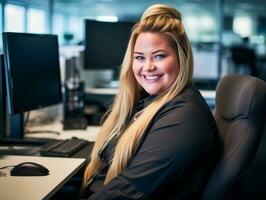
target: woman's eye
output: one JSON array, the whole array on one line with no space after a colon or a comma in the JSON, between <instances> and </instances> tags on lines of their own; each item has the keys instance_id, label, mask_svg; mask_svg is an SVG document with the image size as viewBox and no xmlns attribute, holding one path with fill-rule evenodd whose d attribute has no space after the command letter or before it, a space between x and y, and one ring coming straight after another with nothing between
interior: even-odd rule
<instances>
[{"instance_id":1,"label":"woman's eye","mask_svg":"<svg viewBox=\"0 0 266 200\"><path fill-rule=\"evenodd\" d=\"M135 56L135 59L139 61L143 61L145 59L144 56Z\"/></svg>"},{"instance_id":2,"label":"woman's eye","mask_svg":"<svg viewBox=\"0 0 266 200\"><path fill-rule=\"evenodd\" d=\"M157 60L160 60L166 57L167 56L163 54L159 54L155 56L156 61Z\"/></svg>"}]
</instances>

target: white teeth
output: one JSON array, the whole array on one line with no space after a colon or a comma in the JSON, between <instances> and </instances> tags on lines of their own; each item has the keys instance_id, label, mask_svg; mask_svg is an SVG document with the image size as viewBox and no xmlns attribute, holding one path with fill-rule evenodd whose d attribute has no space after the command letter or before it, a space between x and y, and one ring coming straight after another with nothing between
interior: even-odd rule
<instances>
[{"instance_id":1,"label":"white teeth","mask_svg":"<svg viewBox=\"0 0 266 200\"><path fill-rule=\"evenodd\" d=\"M159 76L146 76L144 77L148 80L153 80L158 79Z\"/></svg>"}]
</instances>

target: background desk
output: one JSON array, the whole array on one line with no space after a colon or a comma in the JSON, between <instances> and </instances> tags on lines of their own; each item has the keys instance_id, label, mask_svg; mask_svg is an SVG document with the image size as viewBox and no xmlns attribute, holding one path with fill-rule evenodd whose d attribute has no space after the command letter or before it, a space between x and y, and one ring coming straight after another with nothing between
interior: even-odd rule
<instances>
[{"instance_id":1,"label":"background desk","mask_svg":"<svg viewBox=\"0 0 266 200\"><path fill-rule=\"evenodd\" d=\"M29 161L38 163L48 168L51 173L47 176L40 176L22 177L9 176L11 168L2 169L1 171L7 174L5 177L0 177L0 199L5 200L31 200L48 199L66 183L85 163L85 159L75 158L64 158L42 157L20 156L0 156L0 166L14 165L18 164L22 162Z\"/></svg>"},{"instance_id":2,"label":"background desk","mask_svg":"<svg viewBox=\"0 0 266 200\"><path fill-rule=\"evenodd\" d=\"M73 137L75 137L83 139L94 142L100 129L100 126L89 126L84 130L63 130L63 126L59 119L53 123L45 125L29 127L29 131L40 131L47 130L56 131L60 133L60 135L55 134L51 133L40 133L26 134L25 137L45 138L62 139L67 139ZM90 98L100 100L106 101L107 100L102 97L105 96L109 96L106 98L110 98L109 101L118 93L118 89L111 88L105 89L107 88L86 88L86 93L89 94ZM215 108L214 107L215 101L215 91L213 90L200 90L201 93L207 102L211 109ZM103 102L104 105L107 102Z\"/></svg>"},{"instance_id":3,"label":"background desk","mask_svg":"<svg viewBox=\"0 0 266 200\"><path fill-rule=\"evenodd\" d=\"M113 100L115 96L119 92L118 88L86 88L85 91L87 95L87 101L90 102L98 102L98 106L100 103L101 107L105 107L110 104ZM216 91L214 90L200 90L200 92L207 102L211 110L212 109L213 109L215 105L215 99Z\"/></svg>"},{"instance_id":4,"label":"background desk","mask_svg":"<svg viewBox=\"0 0 266 200\"><path fill-rule=\"evenodd\" d=\"M25 137L27 138L31 137L38 138L43 138L62 139L68 139L74 137L87 140L93 142L95 141L98 133L100 129L100 126L86 126L88 127L84 130L63 130L63 126L61 122L57 120L50 124L39 126L33 126L28 128L28 131L43 131L43 133L33 133L27 134L26 132ZM52 131L56 131L61 134L51 133L45 133L45 130Z\"/></svg>"}]
</instances>

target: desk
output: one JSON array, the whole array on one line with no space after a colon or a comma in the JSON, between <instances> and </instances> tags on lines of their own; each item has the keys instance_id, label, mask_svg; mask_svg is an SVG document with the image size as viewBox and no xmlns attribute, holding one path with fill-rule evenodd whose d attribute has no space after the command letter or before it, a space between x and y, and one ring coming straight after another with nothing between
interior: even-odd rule
<instances>
[{"instance_id":1,"label":"desk","mask_svg":"<svg viewBox=\"0 0 266 200\"><path fill-rule=\"evenodd\" d=\"M24 136L27 138L31 137L38 138L43 138L62 139L68 139L73 137L77 137L78 138L83 139L94 142L96 139L97 135L100 130L100 126L89 126L84 130L63 130L63 126L61 122L58 120L50 124L39 126L33 126L28 128L29 131L44 131L44 133L37 133L27 134L27 132ZM58 135L54 133L45 133L45 130L56 131L60 133L60 135Z\"/></svg>"},{"instance_id":2,"label":"desk","mask_svg":"<svg viewBox=\"0 0 266 200\"><path fill-rule=\"evenodd\" d=\"M11 168L2 169L1 171L8 175L4 177L0 177L0 199L7 200L16 200L20 199L31 200L48 199L52 197L74 174L85 164L85 159L69 158L40 157L22 156L0 156L0 160L1 166L14 165L27 161L34 162L38 163L48 168L51 173L47 176L18 177L9 176Z\"/></svg>"},{"instance_id":3,"label":"desk","mask_svg":"<svg viewBox=\"0 0 266 200\"><path fill-rule=\"evenodd\" d=\"M60 120L58 120L54 122L55 123L39 126L29 127L29 131L34 131L39 130L37 131L47 130L58 131L61 135L57 135L52 133L47 133L25 134L26 138L30 137L39 138L43 138L64 139L68 139L72 137L76 137L90 141L94 142L100 130L100 126L89 126L84 130L63 130L63 126L60 122ZM86 88L86 92L91 94L104 95L115 95L119 92L117 88ZM213 108L215 103L214 101L215 99L215 91L213 90L200 90L201 93L206 100L210 107Z\"/></svg>"},{"instance_id":4,"label":"desk","mask_svg":"<svg viewBox=\"0 0 266 200\"><path fill-rule=\"evenodd\" d=\"M107 105L113 95L113 99L115 95L118 94L119 90L118 88L86 88L85 91L89 96L91 99L92 100L96 101L97 100L103 104L101 105ZM202 95L205 99L211 110L212 109L213 109L215 105L215 99L216 91L214 90L199 90Z\"/></svg>"},{"instance_id":5,"label":"desk","mask_svg":"<svg viewBox=\"0 0 266 200\"><path fill-rule=\"evenodd\" d=\"M118 94L118 88L87 88L86 87L85 92L90 94L107 95L114 95ZM214 90L200 90L200 92L204 98L210 98L215 99L215 95L216 91Z\"/></svg>"}]
</instances>

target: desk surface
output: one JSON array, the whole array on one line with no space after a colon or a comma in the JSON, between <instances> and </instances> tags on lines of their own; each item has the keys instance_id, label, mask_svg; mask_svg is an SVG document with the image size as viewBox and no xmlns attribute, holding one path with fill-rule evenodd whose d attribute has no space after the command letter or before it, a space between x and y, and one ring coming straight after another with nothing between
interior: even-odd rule
<instances>
[{"instance_id":1,"label":"desk surface","mask_svg":"<svg viewBox=\"0 0 266 200\"><path fill-rule=\"evenodd\" d=\"M77 137L78 138L83 139L94 142L96 139L97 135L100 130L100 126L89 126L84 130L63 130L63 126L61 122L60 124L60 121L54 121L56 122L50 124L39 126L33 126L28 128L29 131L44 131L44 133L37 133L27 134L26 132L25 136L26 138L30 137L39 138L44 138L63 139L68 139L73 137ZM60 133L59 135L58 135L54 133L45 133L45 130L56 131Z\"/></svg>"},{"instance_id":2,"label":"desk surface","mask_svg":"<svg viewBox=\"0 0 266 200\"><path fill-rule=\"evenodd\" d=\"M118 88L86 88L85 92L86 91L88 93L94 94L109 95L116 95L118 92ZM216 94L215 90L200 90L200 91L204 98L210 98L215 99L215 92Z\"/></svg>"},{"instance_id":3,"label":"desk surface","mask_svg":"<svg viewBox=\"0 0 266 200\"><path fill-rule=\"evenodd\" d=\"M42 157L20 156L0 156L0 167L19 164L19 163L29 161L38 163L48 168L51 173L47 176L16 177L9 175L11 168L7 168L0 170L1 171L6 173L6 176L0 176L0 199L13 200L23 199L27 200L31 200L48 199L50 198L85 164L85 159L73 158L64 158Z\"/></svg>"}]
</instances>

